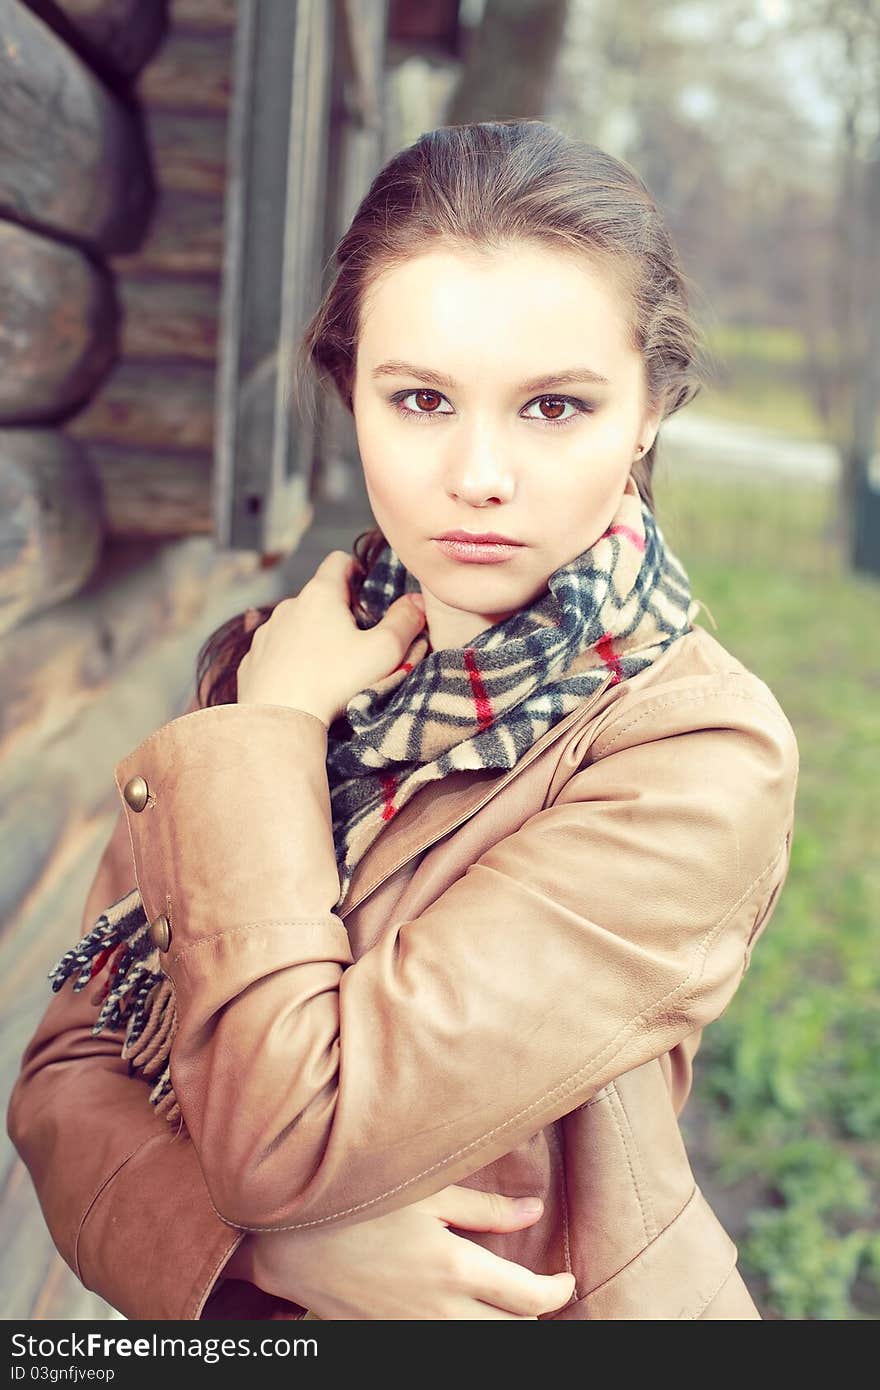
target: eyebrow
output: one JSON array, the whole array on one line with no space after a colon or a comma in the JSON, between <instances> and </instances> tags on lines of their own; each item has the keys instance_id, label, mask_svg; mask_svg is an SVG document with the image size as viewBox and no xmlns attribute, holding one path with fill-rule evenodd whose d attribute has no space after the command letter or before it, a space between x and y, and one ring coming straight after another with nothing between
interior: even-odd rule
<instances>
[{"instance_id":1,"label":"eyebrow","mask_svg":"<svg viewBox=\"0 0 880 1390\"><path fill-rule=\"evenodd\" d=\"M549 389L556 385L588 382L595 385L607 386L611 384L607 378L588 367L575 367L540 376L521 383L515 390L522 392L536 392ZM438 387L455 390L458 383L443 374L400 360L394 359L382 363L372 370L371 377L377 379L386 376L407 376L414 377Z\"/></svg>"}]
</instances>

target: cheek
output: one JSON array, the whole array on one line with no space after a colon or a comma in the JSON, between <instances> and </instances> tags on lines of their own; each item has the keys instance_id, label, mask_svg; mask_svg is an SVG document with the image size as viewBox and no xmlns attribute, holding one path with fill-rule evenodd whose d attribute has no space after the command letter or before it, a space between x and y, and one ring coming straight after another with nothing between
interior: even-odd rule
<instances>
[{"instance_id":1,"label":"cheek","mask_svg":"<svg viewBox=\"0 0 880 1390\"><path fill-rule=\"evenodd\" d=\"M387 517L413 516L413 510L418 501L411 459L407 467L405 461L398 461L373 449L369 454L362 454L363 471L366 488L377 521L381 523L380 512Z\"/></svg>"}]
</instances>

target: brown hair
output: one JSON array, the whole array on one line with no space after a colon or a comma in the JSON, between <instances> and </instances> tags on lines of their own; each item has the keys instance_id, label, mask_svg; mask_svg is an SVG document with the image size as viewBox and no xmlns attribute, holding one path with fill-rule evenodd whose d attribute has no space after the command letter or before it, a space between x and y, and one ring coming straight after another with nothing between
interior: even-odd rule
<instances>
[{"instance_id":1,"label":"brown hair","mask_svg":"<svg viewBox=\"0 0 880 1390\"><path fill-rule=\"evenodd\" d=\"M376 175L335 251L335 270L320 303L304 332L295 361L294 396L300 409L312 408L311 386L332 389L351 413L359 321L365 297L380 273L441 243L465 251L489 251L527 241L589 259L614 280L630 310L630 342L643 358L649 406L663 405L663 419L697 396L712 362L689 308L688 281L660 211L643 180L628 163L538 120L508 119L438 127L397 153ZM218 672L204 696L204 704L234 702L237 668L252 639L239 613L211 635L198 655L198 685L215 665ZM362 578L387 541L375 528L357 535L352 550L361 567L350 583L354 613L368 614L359 598ZM657 439L631 470L642 500L654 512L652 479ZM347 721L331 724L330 736L340 736ZM264 621L276 606L270 603L258 610Z\"/></svg>"}]
</instances>

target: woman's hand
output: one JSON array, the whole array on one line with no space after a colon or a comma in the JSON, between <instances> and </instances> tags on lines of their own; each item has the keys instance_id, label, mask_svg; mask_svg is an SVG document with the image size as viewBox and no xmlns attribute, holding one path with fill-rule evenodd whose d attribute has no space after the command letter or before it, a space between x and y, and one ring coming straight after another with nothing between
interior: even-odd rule
<instances>
[{"instance_id":1,"label":"woman's hand","mask_svg":"<svg viewBox=\"0 0 880 1390\"><path fill-rule=\"evenodd\" d=\"M561 1307L571 1299L576 1284L570 1272L542 1276L447 1229L452 1226L467 1230L512 1231L531 1225L541 1213L523 1213L517 1199L453 1184L430 1197L384 1216L350 1225L331 1225L312 1230L250 1233L223 1272L230 1277L246 1279L272 1294L299 1303L326 1320L423 1320L537 1319L538 1315Z\"/></svg>"},{"instance_id":2,"label":"woman's hand","mask_svg":"<svg viewBox=\"0 0 880 1390\"><path fill-rule=\"evenodd\" d=\"M298 595L280 600L268 620L255 630L250 648L238 667L237 702L282 704L312 712L327 725L344 712L346 704L356 694L397 668L426 619L411 595L403 595L391 604L380 622L370 629L360 630L350 609L348 582L357 563L352 555L337 549L328 554Z\"/></svg>"}]
</instances>

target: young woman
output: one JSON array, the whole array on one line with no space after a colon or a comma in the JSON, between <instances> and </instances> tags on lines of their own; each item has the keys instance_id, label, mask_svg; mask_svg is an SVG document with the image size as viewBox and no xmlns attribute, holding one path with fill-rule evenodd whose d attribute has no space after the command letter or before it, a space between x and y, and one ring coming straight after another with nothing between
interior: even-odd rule
<instances>
[{"instance_id":1,"label":"young woman","mask_svg":"<svg viewBox=\"0 0 880 1390\"><path fill-rule=\"evenodd\" d=\"M728 1005L774 908L789 865L798 763L795 733L769 687L693 620L699 606L654 517L651 476L660 423L698 391L698 348L683 276L658 208L631 167L538 121L504 121L435 129L395 156L373 182L338 249L336 273L303 340L303 361L329 382L352 413L377 532L327 556L299 594L227 622L199 654L196 700L115 767L123 810L82 914L89 934L55 968L56 996L27 1051L10 1107L9 1130L32 1173L53 1238L81 1279L129 1316L384 1318L758 1318L730 1241L695 1184L677 1125L703 1028Z\"/></svg>"}]
</instances>

